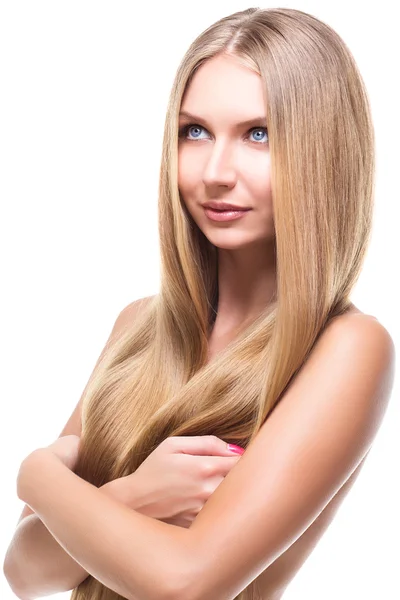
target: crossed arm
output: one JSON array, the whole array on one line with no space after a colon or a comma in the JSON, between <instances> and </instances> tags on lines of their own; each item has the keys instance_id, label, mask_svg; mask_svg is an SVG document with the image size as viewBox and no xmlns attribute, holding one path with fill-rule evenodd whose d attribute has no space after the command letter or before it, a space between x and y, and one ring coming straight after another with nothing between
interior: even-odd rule
<instances>
[{"instance_id":1,"label":"crossed arm","mask_svg":"<svg viewBox=\"0 0 400 600\"><path fill-rule=\"evenodd\" d=\"M309 358L246 452L209 499L189 529L174 526L141 514L119 503L73 473L54 455L41 448L33 453L22 463L17 483L17 495L34 510L61 546L87 571L106 586L129 600L204 600L212 596L213 600L231 600L293 544L316 518L368 452L385 413L393 384L395 356L392 338L378 321L358 316L331 324L320 338Z\"/></svg>"},{"instance_id":2,"label":"crossed arm","mask_svg":"<svg viewBox=\"0 0 400 600\"><path fill-rule=\"evenodd\" d=\"M107 587L128 599L160 600L169 597L170 587L176 567L183 564L184 550L189 530L148 517L127 507L69 470L57 456L40 448L34 452L22 463L17 483L18 496L32 508L60 545L90 574Z\"/></svg>"}]
</instances>

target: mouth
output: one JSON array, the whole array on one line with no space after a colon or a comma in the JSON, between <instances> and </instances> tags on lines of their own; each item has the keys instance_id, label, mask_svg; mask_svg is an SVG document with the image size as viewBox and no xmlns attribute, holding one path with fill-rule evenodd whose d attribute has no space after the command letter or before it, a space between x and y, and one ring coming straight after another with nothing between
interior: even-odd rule
<instances>
[{"instance_id":1,"label":"mouth","mask_svg":"<svg viewBox=\"0 0 400 600\"><path fill-rule=\"evenodd\" d=\"M208 210L213 210L211 211L219 213L234 212L244 212L252 209L238 208L220 209L216 209L206 206L205 208Z\"/></svg>"},{"instance_id":2,"label":"mouth","mask_svg":"<svg viewBox=\"0 0 400 600\"><path fill-rule=\"evenodd\" d=\"M235 205L232 205L228 203L220 201L211 201L203 204L203 208L212 210L218 212L235 211L244 211L251 210L251 207L243 207Z\"/></svg>"},{"instance_id":3,"label":"mouth","mask_svg":"<svg viewBox=\"0 0 400 600\"><path fill-rule=\"evenodd\" d=\"M238 210L238 209L233 210L229 209L221 210L217 210L204 206L203 208L208 219L219 222L236 220L242 217L248 212L252 209L242 209Z\"/></svg>"}]
</instances>

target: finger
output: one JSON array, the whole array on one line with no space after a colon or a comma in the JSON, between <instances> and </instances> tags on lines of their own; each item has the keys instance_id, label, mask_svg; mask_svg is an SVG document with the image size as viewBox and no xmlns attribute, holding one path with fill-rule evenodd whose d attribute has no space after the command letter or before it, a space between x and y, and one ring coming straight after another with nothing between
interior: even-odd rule
<instances>
[{"instance_id":1,"label":"finger","mask_svg":"<svg viewBox=\"0 0 400 600\"><path fill-rule=\"evenodd\" d=\"M237 463L241 458L240 454L232 457L225 457L211 456L206 459L199 457L193 457L193 461L194 460L200 461L200 468L206 468L206 473L208 473L208 477L212 477L215 476L224 478ZM203 464L206 460L207 465Z\"/></svg>"},{"instance_id":2,"label":"finger","mask_svg":"<svg viewBox=\"0 0 400 600\"><path fill-rule=\"evenodd\" d=\"M233 457L213 457L213 460L217 460L217 466L218 472L221 476L225 477L237 463L241 457L240 455L237 455Z\"/></svg>"},{"instance_id":3,"label":"finger","mask_svg":"<svg viewBox=\"0 0 400 600\"><path fill-rule=\"evenodd\" d=\"M237 457L238 455L230 450L226 442L214 435L207 435L203 436L172 436L166 440L174 453L183 453L197 455L218 456Z\"/></svg>"}]
</instances>

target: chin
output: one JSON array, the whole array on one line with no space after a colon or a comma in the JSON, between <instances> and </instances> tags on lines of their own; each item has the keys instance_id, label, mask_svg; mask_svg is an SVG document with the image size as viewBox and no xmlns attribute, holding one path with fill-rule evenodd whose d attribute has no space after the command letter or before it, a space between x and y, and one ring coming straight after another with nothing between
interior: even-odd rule
<instances>
[{"instance_id":1,"label":"chin","mask_svg":"<svg viewBox=\"0 0 400 600\"><path fill-rule=\"evenodd\" d=\"M216 236L208 235L204 234L208 241L217 248L227 250L238 250L242 248L249 247L253 244L258 242L257 240L247 239L240 239L239 237L235 240L231 238L234 236L226 236L226 239L223 239L224 235L223 234Z\"/></svg>"}]
</instances>

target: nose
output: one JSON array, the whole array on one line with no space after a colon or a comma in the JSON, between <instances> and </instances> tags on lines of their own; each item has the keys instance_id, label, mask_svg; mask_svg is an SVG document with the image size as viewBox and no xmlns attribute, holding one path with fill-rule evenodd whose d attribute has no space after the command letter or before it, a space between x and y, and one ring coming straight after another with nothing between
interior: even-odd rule
<instances>
[{"instance_id":1,"label":"nose","mask_svg":"<svg viewBox=\"0 0 400 600\"><path fill-rule=\"evenodd\" d=\"M229 146L228 144L216 143L212 146L210 143L211 148L209 156L206 162L203 174L203 181L206 187L210 188L223 186L231 188L236 184L237 174L234 162L233 150Z\"/></svg>"}]
</instances>

